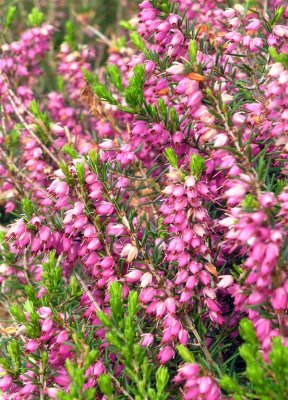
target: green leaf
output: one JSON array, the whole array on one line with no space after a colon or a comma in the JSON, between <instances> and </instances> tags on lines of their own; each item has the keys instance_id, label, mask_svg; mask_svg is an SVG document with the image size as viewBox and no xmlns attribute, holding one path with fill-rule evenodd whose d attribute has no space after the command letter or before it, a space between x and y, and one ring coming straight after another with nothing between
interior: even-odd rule
<instances>
[{"instance_id":1,"label":"green leaf","mask_svg":"<svg viewBox=\"0 0 288 400\"><path fill-rule=\"evenodd\" d=\"M66 180L69 185L70 186L74 186L75 182L75 180L72 174L70 173L69 166L65 163L61 161L59 164L59 166L61 170L65 176Z\"/></svg>"},{"instance_id":2,"label":"green leaf","mask_svg":"<svg viewBox=\"0 0 288 400\"><path fill-rule=\"evenodd\" d=\"M253 211L259 207L259 203L258 202L252 194L247 194L243 200L241 204L244 210L248 212L252 212Z\"/></svg>"},{"instance_id":3,"label":"green leaf","mask_svg":"<svg viewBox=\"0 0 288 400\"><path fill-rule=\"evenodd\" d=\"M9 355L10 355L13 368L13 372L16 374L18 374L20 370L21 363L20 362L20 347L18 341L14 339L13 338L9 344L8 343L7 350Z\"/></svg>"},{"instance_id":4,"label":"green leaf","mask_svg":"<svg viewBox=\"0 0 288 400\"><path fill-rule=\"evenodd\" d=\"M117 321L121 321L123 318L123 310L122 291L122 287L120 283L115 281L110 284L109 290L110 296L110 306L112 318L113 318Z\"/></svg>"},{"instance_id":5,"label":"green leaf","mask_svg":"<svg viewBox=\"0 0 288 400\"><path fill-rule=\"evenodd\" d=\"M179 354L185 363L186 362L191 363L195 363L195 359L194 355L190 352L188 348L183 345L179 344L181 345L177 345L176 348Z\"/></svg>"},{"instance_id":6,"label":"green leaf","mask_svg":"<svg viewBox=\"0 0 288 400\"><path fill-rule=\"evenodd\" d=\"M241 389L237 383L229 376L227 375L225 375L220 378L220 385L226 392L231 393L241 393Z\"/></svg>"},{"instance_id":7,"label":"green leaf","mask_svg":"<svg viewBox=\"0 0 288 400\"><path fill-rule=\"evenodd\" d=\"M245 318L240 321L239 330L241 337L247 342L253 344L257 343L257 339L255 331L252 322L246 318Z\"/></svg>"},{"instance_id":8,"label":"green leaf","mask_svg":"<svg viewBox=\"0 0 288 400\"><path fill-rule=\"evenodd\" d=\"M158 394L162 394L164 391L166 386L167 386L169 379L169 377L168 368L164 366L160 366L157 371L156 374L156 386Z\"/></svg>"},{"instance_id":9,"label":"green leaf","mask_svg":"<svg viewBox=\"0 0 288 400\"><path fill-rule=\"evenodd\" d=\"M168 108L163 99L162 98L158 100L158 109L161 116L165 125L166 126L167 126L168 116Z\"/></svg>"},{"instance_id":10,"label":"green leaf","mask_svg":"<svg viewBox=\"0 0 288 400\"><path fill-rule=\"evenodd\" d=\"M112 94L102 83L98 82L93 84L92 87L93 92L100 98L98 99L108 102L109 104L116 105L117 105L117 101L114 98Z\"/></svg>"},{"instance_id":11,"label":"green leaf","mask_svg":"<svg viewBox=\"0 0 288 400\"><path fill-rule=\"evenodd\" d=\"M18 128L17 130L14 126L10 132L10 142L11 146L14 146L18 144L19 142L19 133Z\"/></svg>"},{"instance_id":12,"label":"green leaf","mask_svg":"<svg viewBox=\"0 0 288 400\"><path fill-rule=\"evenodd\" d=\"M8 11L7 9L5 24L5 28L8 29L10 28L12 24L15 19L17 11L17 10L16 6L9 6Z\"/></svg>"},{"instance_id":13,"label":"green leaf","mask_svg":"<svg viewBox=\"0 0 288 400\"><path fill-rule=\"evenodd\" d=\"M193 64L196 63L197 59L197 43L195 39L191 39L189 45L189 56L190 60Z\"/></svg>"},{"instance_id":14,"label":"green leaf","mask_svg":"<svg viewBox=\"0 0 288 400\"><path fill-rule=\"evenodd\" d=\"M85 174L85 168L84 163L77 163L76 166L75 166L78 179L80 185L83 186L84 182Z\"/></svg>"},{"instance_id":15,"label":"green leaf","mask_svg":"<svg viewBox=\"0 0 288 400\"><path fill-rule=\"evenodd\" d=\"M102 311L98 311L97 314L98 319L100 320L105 327L112 327L112 323L107 315Z\"/></svg>"},{"instance_id":16,"label":"green leaf","mask_svg":"<svg viewBox=\"0 0 288 400\"><path fill-rule=\"evenodd\" d=\"M74 147L74 146L67 144L66 144L62 147L62 151L66 154L68 155L73 159L75 159L79 157L79 156L75 148Z\"/></svg>"},{"instance_id":17,"label":"green leaf","mask_svg":"<svg viewBox=\"0 0 288 400\"><path fill-rule=\"evenodd\" d=\"M110 376L107 374L102 374L98 379L98 384L101 391L101 392L107 396L111 396L113 392L113 388Z\"/></svg>"},{"instance_id":18,"label":"green leaf","mask_svg":"<svg viewBox=\"0 0 288 400\"><path fill-rule=\"evenodd\" d=\"M131 40L135 47L139 50L144 51L146 47L145 44L145 43L141 37L137 32L132 32L130 35Z\"/></svg>"},{"instance_id":19,"label":"green leaf","mask_svg":"<svg viewBox=\"0 0 288 400\"><path fill-rule=\"evenodd\" d=\"M74 51L78 48L76 35L75 24L71 21L70 20L65 23L65 31L64 42L66 42L72 51Z\"/></svg>"},{"instance_id":20,"label":"green leaf","mask_svg":"<svg viewBox=\"0 0 288 400\"><path fill-rule=\"evenodd\" d=\"M205 159L201 156L197 154L193 154L190 159L190 170L192 175L197 179L199 179L201 176L205 166Z\"/></svg>"},{"instance_id":21,"label":"green leaf","mask_svg":"<svg viewBox=\"0 0 288 400\"><path fill-rule=\"evenodd\" d=\"M132 31L136 29L135 26L132 25L129 21L121 20L119 23L120 27L128 31Z\"/></svg>"},{"instance_id":22,"label":"green leaf","mask_svg":"<svg viewBox=\"0 0 288 400\"><path fill-rule=\"evenodd\" d=\"M168 161L171 166L176 169L177 167L178 169L178 158L173 149L171 148L166 148L164 152L164 154Z\"/></svg>"},{"instance_id":23,"label":"green leaf","mask_svg":"<svg viewBox=\"0 0 288 400\"><path fill-rule=\"evenodd\" d=\"M46 128L49 128L49 123L50 125L49 119L45 112L40 111L40 107L36 100L32 100L30 103L29 107L31 112L38 120L42 121ZM46 134L42 127L40 126L38 126L38 134L44 135L44 138L47 139L45 136Z\"/></svg>"},{"instance_id":24,"label":"green leaf","mask_svg":"<svg viewBox=\"0 0 288 400\"><path fill-rule=\"evenodd\" d=\"M110 65L108 65L107 68L108 77L112 84L121 92L125 91L124 90L124 87L122 82L119 70L116 65L112 64Z\"/></svg>"},{"instance_id":25,"label":"green leaf","mask_svg":"<svg viewBox=\"0 0 288 400\"><path fill-rule=\"evenodd\" d=\"M31 12L28 16L28 25L32 27L36 27L41 25L43 23L44 19L44 14L37 8L33 8Z\"/></svg>"},{"instance_id":26,"label":"green leaf","mask_svg":"<svg viewBox=\"0 0 288 400\"><path fill-rule=\"evenodd\" d=\"M270 23L272 27L275 26L280 19L283 15L285 11L285 7L286 6L282 5L275 10L274 16L270 22Z\"/></svg>"},{"instance_id":27,"label":"green leaf","mask_svg":"<svg viewBox=\"0 0 288 400\"><path fill-rule=\"evenodd\" d=\"M92 73L83 67L82 67L81 71L84 78L86 82L90 84L91 85L99 83L99 80L97 76L96 76Z\"/></svg>"},{"instance_id":28,"label":"green leaf","mask_svg":"<svg viewBox=\"0 0 288 400\"><path fill-rule=\"evenodd\" d=\"M98 165L99 161L99 153L98 153L93 149L91 150L90 150L88 154L89 158L93 164Z\"/></svg>"},{"instance_id":29,"label":"green leaf","mask_svg":"<svg viewBox=\"0 0 288 400\"><path fill-rule=\"evenodd\" d=\"M170 130L172 131L176 131L180 129L179 117L177 112L174 107L170 108Z\"/></svg>"},{"instance_id":30,"label":"green leaf","mask_svg":"<svg viewBox=\"0 0 288 400\"><path fill-rule=\"evenodd\" d=\"M125 92L125 98L126 102L130 107L134 108L138 108L142 106L144 100L143 97L144 74L144 69L143 65L135 65L134 69L133 70L133 74L130 78L127 86Z\"/></svg>"},{"instance_id":31,"label":"green leaf","mask_svg":"<svg viewBox=\"0 0 288 400\"><path fill-rule=\"evenodd\" d=\"M27 299L24 303L23 307L25 311L29 314L31 314L35 313L35 309L34 304L32 301Z\"/></svg>"},{"instance_id":32,"label":"green leaf","mask_svg":"<svg viewBox=\"0 0 288 400\"><path fill-rule=\"evenodd\" d=\"M128 314L129 316L134 317L136 314L138 310L139 306L138 298L138 294L136 291L132 291L129 293L128 300Z\"/></svg>"},{"instance_id":33,"label":"green leaf","mask_svg":"<svg viewBox=\"0 0 288 400\"><path fill-rule=\"evenodd\" d=\"M288 54L284 52L278 53L275 47L269 47L268 50L271 57L276 63L281 63L285 69L288 69Z\"/></svg>"},{"instance_id":34,"label":"green leaf","mask_svg":"<svg viewBox=\"0 0 288 400\"><path fill-rule=\"evenodd\" d=\"M18 323L25 323L26 321L26 319L24 313L20 308L18 305L12 305L9 310L11 315L15 318Z\"/></svg>"},{"instance_id":35,"label":"green leaf","mask_svg":"<svg viewBox=\"0 0 288 400\"><path fill-rule=\"evenodd\" d=\"M62 277L62 271L61 267L57 264L56 256L54 251L50 251L47 262L43 264L43 271L42 275L43 285L47 288L48 292L52 294L61 291ZM53 300L56 301L57 299L57 295Z\"/></svg>"},{"instance_id":36,"label":"green leaf","mask_svg":"<svg viewBox=\"0 0 288 400\"><path fill-rule=\"evenodd\" d=\"M28 199L26 198L22 200L22 206L23 212L27 220L30 220L32 217L34 213L34 208L33 203Z\"/></svg>"},{"instance_id":37,"label":"green leaf","mask_svg":"<svg viewBox=\"0 0 288 400\"><path fill-rule=\"evenodd\" d=\"M94 349L92 349L85 357L84 367L85 371L91 364L95 362L99 353L98 350Z\"/></svg>"},{"instance_id":38,"label":"green leaf","mask_svg":"<svg viewBox=\"0 0 288 400\"><path fill-rule=\"evenodd\" d=\"M73 274L70 279L69 286L71 294L72 297L81 295L80 287L76 278Z\"/></svg>"}]
</instances>

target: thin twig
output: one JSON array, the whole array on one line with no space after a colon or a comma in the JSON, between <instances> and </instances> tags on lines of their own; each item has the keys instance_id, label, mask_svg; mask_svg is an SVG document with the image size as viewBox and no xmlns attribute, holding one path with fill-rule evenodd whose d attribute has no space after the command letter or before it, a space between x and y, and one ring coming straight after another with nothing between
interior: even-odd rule
<instances>
[{"instance_id":1,"label":"thin twig","mask_svg":"<svg viewBox=\"0 0 288 400\"><path fill-rule=\"evenodd\" d=\"M111 40L110 40L101 32L94 27L90 26L92 25L87 25L85 22L85 28L89 30L105 43L107 46L112 47L113 44ZM77 21L83 25L84 25L84 21L73 11L73 15Z\"/></svg>"},{"instance_id":2,"label":"thin twig","mask_svg":"<svg viewBox=\"0 0 288 400\"><path fill-rule=\"evenodd\" d=\"M134 400L133 397L131 397L127 391L121 386L119 382L115 376L113 376L109 371L108 375L109 373L110 378L114 381L115 385L119 391L121 391L128 399L133 400Z\"/></svg>"},{"instance_id":3,"label":"thin twig","mask_svg":"<svg viewBox=\"0 0 288 400\"><path fill-rule=\"evenodd\" d=\"M42 148L49 157L58 165L58 160L51 152L42 142L39 138L33 131L22 116L16 103L17 101L19 104L19 100L16 96L11 89L8 89L8 99L15 113L19 120L25 128L29 133Z\"/></svg>"},{"instance_id":4,"label":"thin twig","mask_svg":"<svg viewBox=\"0 0 288 400\"><path fill-rule=\"evenodd\" d=\"M74 274L78 282L87 296L88 296L95 308L97 312L102 312L101 308L95 300L93 296L85 283L79 275L75 272L74 273Z\"/></svg>"}]
</instances>

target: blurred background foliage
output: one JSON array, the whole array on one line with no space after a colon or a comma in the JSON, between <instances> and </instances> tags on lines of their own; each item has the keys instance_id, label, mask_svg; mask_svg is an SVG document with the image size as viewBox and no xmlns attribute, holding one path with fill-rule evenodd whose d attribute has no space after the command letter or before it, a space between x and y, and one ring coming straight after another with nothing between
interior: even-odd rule
<instances>
[{"instance_id":1,"label":"blurred background foliage","mask_svg":"<svg viewBox=\"0 0 288 400\"><path fill-rule=\"evenodd\" d=\"M12 6L16 6L19 13L19 17L20 28L22 19L22 27L25 26L25 19L34 6L44 13L47 21L53 24L54 21L58 21L62 18L66 19L72 19L77 15L85 23L98 26L105 34L116 33L118 22L123 19L128 19L134 14L139 2L135 0L54 0L0 0L0 11L1 21L6 15L7 9Z\"/></svg>"},{"instance_id":2,"label":"blurred background foliage","mask_svg":"<svg viewBox=\"0 0 288 400\"><path fill-rule=\"evenodd\" d=\"M95 68L103 65L110 52L125 46L128 35L127 30L123 29L121 21L129 21L136 16L139 0L0 0L0 59L1 57L1 46L18 40L22 32L29 28L29 15L34 8L38 9L43 15L43 21L55 27L50 53L44 58L42 67L45 72L35 88L35 95L39 99L49 92L55 90L61 91L59 84L60 80L56 79L57 59L58 50L63 42L68 43L71 49L76 51L78 47L87 44L96 50ZM11 222L14 218L13 214L5 214L3 205L6 199L2 198L7 193L0 193L0 229ZM7 30L7 16L13 7L15 11L11 25Z\"/></svg>"},{"instance_id":3,"label":"blurred background foliage","mask_svg":"<svg viewBox=\"0 0 288 400\"><path fill-rule=\"evenodd\" d=\"M123 32L119 23L123 20L129 20L136 15L139 0L39 0L0 0L0 12L1 42L17 40L17 35L27 28L27 17L34 7L40 10L45 15L45 22L52 24L57 30L54 36L54 42L55 50L63 42L65 35L67 20L73 25L77 42L83 44L91 42L95 39L95 32L99 32L115 41ZM8 9L14 6L16 7L16 16L12 28L6 33L4 26Z\"/></svg>"}]
</instances>

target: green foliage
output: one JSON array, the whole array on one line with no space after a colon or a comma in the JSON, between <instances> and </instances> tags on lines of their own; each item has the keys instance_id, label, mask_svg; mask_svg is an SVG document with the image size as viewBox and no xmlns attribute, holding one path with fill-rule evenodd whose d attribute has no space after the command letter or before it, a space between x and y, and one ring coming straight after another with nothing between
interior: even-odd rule
<instances>
[{"instance_id":1,"label":"green foliage","mask_svg":"<svg viewBox=\"0 0 288 400\"><path fill-rule=\"evenodd\" d=\"M112 44L113 48L117 49L119 51L124 48L125 48L127 41L125 36L120 36L113 40Z\"/></svg>"},{"instance_id":2,"label":"green foliage","mask_svg":"<svg viewBox=\"0 0 288 400\"><path fill-rule=\"evenodd\" d=\"M119 6L119 1L117 0L94 0L93 5L93 6L97 11L97 25L99 26L99 30L102 32L107 33L110 31L115 32L115 25L117 17L117 10ZM125 11L124 9L123 12Z\"/></svg>"},{"instance_id":3,"label":"green foliage","mask_svg":"<svg viewBox=\"0 0 288 400\"><path fill-rule=\"evenodd\" d=\"M171 3L170 5L169 0L150 0L151 4L157 9L160 11L161 11L166 14L167 14L171 11Z\"/></svg>"},{"instance_id":4,"label":"green foliage","mask_svg":"<svg viewBox=\"0 0 288 400\"><path fill-rule=\"evenodd\" d=\"M70 20L66 22L65 27L65 31L64 42L66 42L70 48L70 49L74 51L77 50L78 47L76 33L75 24Z\"/></svg>"},{"instance_id":5,"label":"green foliage","mask_svg":"<svg viewBox=\"0 0 288 400\"><path fill-rule=\"evenodd\" d=\"M44 14L37 8L33 8L31 12L28 16L28 25L32 27L36 27L41 25L44 21Z\"/></svg>"},{"instance_id":6,"label":"green foliage","mask_svg":"<svg viewBox=\"0 0 288 400\"><path fill-rule=\"evenodd\" d=\"M230 376L226 375L222 376L220 380L220 386L236 400L254 399L269 400L284 400L288 398L288 348L283 345L280 337L272 338L272 344L270 353L268 354L269 362L264 361L256 335L251 321L247 319L243 319L240 323L240 333L244 341L239 350L241 356L244 360L246 364L246 370L244 374L249 382L248 386L243 386Z\"/></svg>"},{"instance_id":7,"label":"green foliage","mask_svg":"<svg viewBox=\"0 0 288 400\"><path fill-rule=\"evenodd\" d=\"M68 391L60 391L58 394L58 400L95 400L96 388L91 388L85 389L84 387L86 380L85 374L90 365L96 361L98 355L98 351L90 348L79 341L78 335L73 335L73 339L75 340L76 344L76 350L78 357L78 362L67 359L65 365L67 371L71 381Z\"/></svg>"},{"instance_id":8,"label":"green foliage","mask_svg":"<svg viewBox=\"0 0 288 400\"><path fill-rule=\"evenodd\" d=\"M6 30L10 28L16 17L17 11L17 10L16 6L10 6L8 9L6 14L5 27Z\"/></svg>"},{"instance_id":9,"label":"green foliage","mask_svg":"<svg viewBox=\"0 0 288 400\"><path fill-rule=\"evenodd\" d=\"M107 71L108 77L110 81L114 86L117 89L121 92L125 91L124 90L124 87L122 81L118 67L115 64L111 64L107 66Z\"/></svg>"},{"instance_id":10,"label":"green foliage","mask_svg":"<svg viewBox=\"0 0 288 400\"><path fill-rule=\"evenodd\" d=\"M17 146L19 142L19 129L18 131L17 127L13 127L13 129L11 129L10 134L10 141L9 146L10 144L9 148Z\"/></svg>"},{"instance_id":11,"label":"green foliage","mask_svg":"<svg viewBox=\"0 0 288 400\"><path fill-rule=\"evenodd\" d=\"M40 333L40 326L39 317L36 310L34 303L30 300L26 300L26 301L23 306L23 308L17 305L12 305L10 308L10 313L15 319L18 323L23 324L26 328L27 336L31 338L35 338L39 337ZM25 316L24 312L28 313L29 317L29 320L26 319Z\"/></svg>"},{"instance_id":12,"label":"green foliage","mask_svg":"<svg viewBox=\"0 0 288 400\"><path fill-rule=\"evenodd\" d=\"M73 145L66 144L62 147L62 151L70 157L71 159L75 159L79 157L77 152Z\"/></svg>"},{"instance_id":13,"label":"green foliage","mask_svg":"<svg viewBox=\"0 0 288 400\"><path fill-rule=\"evenodd\" d=\"M195 363L195 359L194 355L190 352L188 348L183 345L177 345L176 348L180 356L183 360L184 362L191 363Z\"/></svg>"},{"instance_id":14,"label":"green foliage","mask_svg":"<svg viewBox=\"0 0 288 400\"><path fill-rule=\"evenodd\" d=\"M156 370L155 366L148 361L145 349L140 346L138 336L139 322L137 319L137 314L139 310L138 294L134 291L129 292L127 303L124 303L123 298L122 287L119 282L113 282L110 286L110 300L111 318L102 312L98 312L97 315L107 330L106 337L111 346L111 351L118 353L120 359L125 368L124 370L125 374L130 380L126 382L128 392L132 394L136 400L142 400L146 399L153 400L163 400L167 399L169 395L166 390L169 379L168 371L166 367L161 367ZM111 396L111 380L106 376L98 382L103 393ZM155 373L156 388L152 388L153 376Z\"/></svg>"},{"instance_id":15,"label":"green foliage","mask_svg":"<svg viewBox=\"0 0 288 400\"><path fill-rule=\"evenodd\" d=\"M108 102L108 103L113 105L117 105L117 101L116 100L113 96L109 89L103 84L99 82L95 82L92 86L92 89L93 91L97 96L100 100Z\"/></svg>"},{"instance_id":16,"label":"green foliage","mask_svg":"<svg viewBox=\"0 0 288 400\"><path fill-rule=\"evenodd\" d=\"M193 154L190 159L190 171L193 176L197 179L199 179L200 178L205 167L205 159L201 156L197 154Z\"/></svg>"},{"instance_id":17,"label":"green foliage","mask_svg":"<svg viewBox=\"0 0 288 400\"><path fill-rule=\"evenodd\" d=\"M47 134L50 128L50 122L48 117L46 113L41 111L39 106L36 100L32 100L29 107L32 114L34 115L36 124L36 132L39 138L46 144L49 142L49 138L48 138Z\"/></svg>"},{"instance_id":18,"label":"green foliage","mask_svg":"<svg viewBox=\"0 0 288 400\"><path fill-rule=\"evenodd\" d=\"M7 353L5 357L1 357L0 360L0 364L2 367L7 373L15 378L17 378L21 372L21 351L20 346L17 340L16 339L12 339L8 344L6 348Z\"/></svg>"},{"instance_id":19,"label":"green foliage","mask_svg":"<svg viewBox=\"0 0 288 400\"><path fill-rule=\"evenodd\" d=\"M171 148L166 148L164 152L164 154L168 161L171 166L176 169L177 167L178 169L178 158L173 149Z\"/></svg>"},{"instance_id":20,"label":"green foliage","mask_svg":"<svg viewBox=\"0 0 288 400\"><path fill-rule=\"evenodd\" d=\"M91 85L99 83L99 79L92 73L83 67L81 71L82 71L83 76L86 82L90 84Z\"/></svg>"},{"instance_id":21,"label":"green foliage","mask_svg":"<svg viewBox=\"0 0 288 400\"><path fill-rule=\"evenodd\" d=\"M93 91L97 96L101 100L113 105L118 105L117 100L113 96L110 90L102 83L99 80L95 75L88 71L83 68L82 71L84 78L90 85ZM108 65L107 70L107 75L109 80L112 84L118 91L123 92L124 88L122 82L118 68L114 65Z\"/></svg>"},{"instance_id":22,"label":"green foliage","mask_svg":"<svg viewBox=\"0 0 288 400\"><path fill-rule=\"evenodd\" d=\"M78 181L81 187L82 186L84 185L85 172L85 168L84 163L77 163L76 166L75 165Z\"/></svg>"},{"instance_id":23,"label":"green foliage","mask_svg":"<svg viewBox=\"0 0 288 400\"><path fill-rule=\"evenodd\" d=\"M61 170L65 176L66 182L67 182L69 186L73 187L75 184L75 180L73 176L70 172L69 167L67 163L61 161L59 164L59 166ZM65 148L66 151L64 151L64 152L69 155L72 159L77 157L73 157L75 154L73 150ZM67 153L66 152L67 150L69 152ZM73 147L72 149L73 149L76 151Z\"/></svg>"},{"instance_id":24,"label":"green foliage","mask_svg":"<svg viewBox=\"0 0 288 400\"><path fill-rule=\"evenodd\" d=\"M143 65L136 65L133 70L133 74L130 78L127 86L125 92L125 99L127 103L130 107L134 109L138 109L142 106L143 102L143 96L144 74L144 69Z\"/></svg>"},{"instance_id":25,"label":"green foliage","mask_svg":"<svg viewBox=\"0 0 288 400\"><path fill-rule=\"evenodd\" d=\"M197 59L197 43L195 39L192 39L189 44L189 57L192 64L196 63Z\"/></svg>"},{"instance_id":26,"label":"green foliage","mask_svg":"<svg viewBox=\"0 0 288 400\"><path fill-rule=\"evenodd\" d=\"M275 47L268 47L269 53L273 60L277 63L281 63L285 69L288 69L288 54L284 52L278 53Z\"/></svg>"},{"instance_id":27,"label":"green foliage","mask_svg":"<svg viewBox=\"0 0 288 400\"><path fill-rule=\"evenodd\" d=\"M22 200L22 208L25 219L27 222L31 219L35 212L33 204L30 199L25 198L25 199Z\"/></svg>"},{"instance_id":28,"label":"green foliage","mask_svg":"<svg viewBox=\"0 0 288 400\"><path fill-rule=\"evenodd\" d=\"M57 294L57 292L62 291L61 287L63 286L62 273L61 267L57 264L57 260L55 255L55 251L51 251L48 256L48 258L47 262L43 264L43 271L42 275L43 285L52 296L52 300Z\"/></svg>"},{"instance_id":29,"label":"green foliage","mask_svg":"<svg viewBox=\"0 0 288 400\"><path fill-rule=\"evenodd\" d=\"M285 6L283 5L279 6L281 7L276 8L274 15L270 22L270 23L272 27L276 25L279 21L283 15L285 11Z\"/></svg>"},{"instance_id":30,"label":"green foliage","mask_svg":"<svg viewBox=\"0 0 288 400\"><path fill-rule=\"evenodd\" d=\"M145 51L145 43L141 37L137 32L133 32L130 34L130 38L135 47L139 50L144 51Z\"/></svg>"},{"instance_id":31,"label":"green foliage","mask_svg":"<svg viewBox=\"0 0 288 400\"><path fill-rule=\"evenodd\" d=\"M104 394L110 399L113 392L113 388L111 380L111 377L107 374L102 374L98 379L98 384L101 391Z\"/></svg>"},{"instance_id":32,"label":"green foliage","mask_svg":"<svg viewBox=\"0 0 288 400\"><path fill-rule=\"evenodd\" d=\"M250 212L254 211L259 205L258 201L257 201L253 195L249 194L247 194L243 200L241 204L245 211Z\"/></svg>"},{"instance_id":33,"label":"green foliage","mask_svg":"<svg viewBox=\"0 0 288 400\"><path fill-rule=\"evenodd\" d=\"M129 21L121 20L119 23L120 27L128 31L132 31L136 29Z\"/></svg>"}]
</instances>

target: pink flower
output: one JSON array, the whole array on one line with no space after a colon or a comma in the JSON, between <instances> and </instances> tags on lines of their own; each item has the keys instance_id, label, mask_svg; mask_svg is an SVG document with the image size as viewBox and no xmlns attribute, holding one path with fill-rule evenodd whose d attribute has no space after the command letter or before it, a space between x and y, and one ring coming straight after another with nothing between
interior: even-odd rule
<instances>
[{"instance_id":1,"label":"pink flower","mask_svg":"<svg viewBox=\"0 0 288 400\"><path fill-rule=\"evenodd\" d=\"M283 25L275 25L273 28L273 33L277 36L285 38L288 38L288 27Z\"/></svg>"},{"instance_id":2,"label":"pink flower","mask_svg":"<svg viewBox=\"0 0 288 400\"><path fill-rule=\"evenodd\" d=\"M51 234L51 233L50 229L46 226L42 226L39 230L39 234L40 240L46 242L50 238Z\"/></svg>"},{"instance_id":3,"label":"pink flower","mask_svg":"<svg viewBox=\"0 0 288 400\"><path fill-rule=\"evenodd\" d=\"M49 398L49 399L56 400L57 400L58 396L59 389L57 388L49 387L51 388L47 388L46 387L45 392Z\"/></svg>"},{"instance_id":4,"label":"pink flower","mask_svg":"<svg viewBox=\"0 0 288 400\"><path fill-rule=\"evenodd\" d=\"M40 344L37 340L32 339L28 341L25 347L26 347L26 350L30 352L34 352L38 348Z\"/></svg>"},{"instance_id":5,"label":"pink flower","mask_svg":"<svg viewBox=\"0 0 288 400\"><path fill-rule=\"evenodd\" d=\"M53 327L53 321L49 318L45 319L42 325L42 331L47 333L51 331Z\"/></svg>"},{"instance_id":6,"label":"pink flower","mask_svg":"<svg viewBox=\"0 0 288 400\"><path fill-rule=\"evenodd\" d=\"M54 379L55 383L65 388L66 386L67 388L70 383L70 380L69 376L64 374L61 374L57 376Z\"/></svg>"},{"instance_id":7,"label":"pink flower","mask_svg":"<svg viewBox=\"0 0 288 400\"><path fill-rule=\"evenodd\" d=\"M131 270L125 277L127 282L130 283L135 282L139 282L143 274L144 273L139 270Z\"/></svg>"},{"instance_id":8,"label":"pink flower","mask_svg":"<svg viewBox=\"0 0 288 400\"><path fill-rule=\"evenodd\" d=\"M175 356L175 352L172 347L168 346L165 346L160 350L158 354L158 358L161 364L165 364L166 363L170 360Z\"/></svg>"},{"instance_id":9,"label":"pink flower","mask_svg":"<svg viewBox=\"0 0 288 400\"><path fill-rule=\"evenodd\" d=\"M102 201L98 207L97 205L97 210L98 214L106 216L111 215L114 211L114 206L110 203L106 201Z\"/></svg>"},{"instance_id":10,"label":"pink flower","mask_svg":"<svg viewBox=\"0 0 288 400\"><path fill-rule=\"evenodd\" d=\"M250 23L246 26L246 30L250 30L255 31L259 30L260 26L261 28L261 24L260 20L256 19L252 19Z\"/></svg>"},{"instance_id":11,"label":"pink flower","mask_svg":"<svg viewBox=\"0 0 288 400\"><path fill-rule=\"evenodd\" d=\"M196 376L199 374L200 370L199 365L197 364L188 363L186 364L185 364L178 369L178 373L184 377L186 379L188 379L190 377Z\"/></svg>"},{"instance_id":12,"label":"pink flower","mask_svg":"<svg viewBox=\"0 0 288 400\"><path fill-rule=\"evenodd\" d=\"M268 192L260 195L259 201L262 207L266 208L270 208L274 206L275 202L275 197L273 193Z\"/></svg>"},{"instance_id":13,"label":"pink flower","mask_svg":"<svg viewBox=\"0 0 288 400\"><path fill-rule=\"evenodd\" d=\"M154 340L154 336L152 334L148 333L149 334L143 334L142 337L141 342L141 346L146 347L150 346L153 342Z\"/></svg>"},{"instance_id":14,"label":"pink flower","mask_svg":"<svg viewBox=\"0 0 288 400\"><path fill-rule=\"evenodd\" d=\"M288 296L284 288L282 287L278 287L280 288L275 289L272 296L271 301L271 303L275 311L287 310L288 304Z\"/></svg>"},{"instance_id":15,"label":"pink flower","mask_svg":"<svg viewBox=\"0 0 288 400\"><path fill-rule=\"evenodd\" d=\"M6 375L0 379L0 389L4 391L10 390L9 389L11 386L13 382L12 378L8 375Z\"/></svg>"},{"instance_id":16,"label":"pink flower","mask_svg":"<svg viewBox=\"0 0 288 400\"><path fill-rule=\"evenodd\" d=\"M217 285L218 288L226 288L234 284L234 280L233 276L229 275L223 275L218 277L221 278L221 279Z\"/></svg>"}]
</instances>

